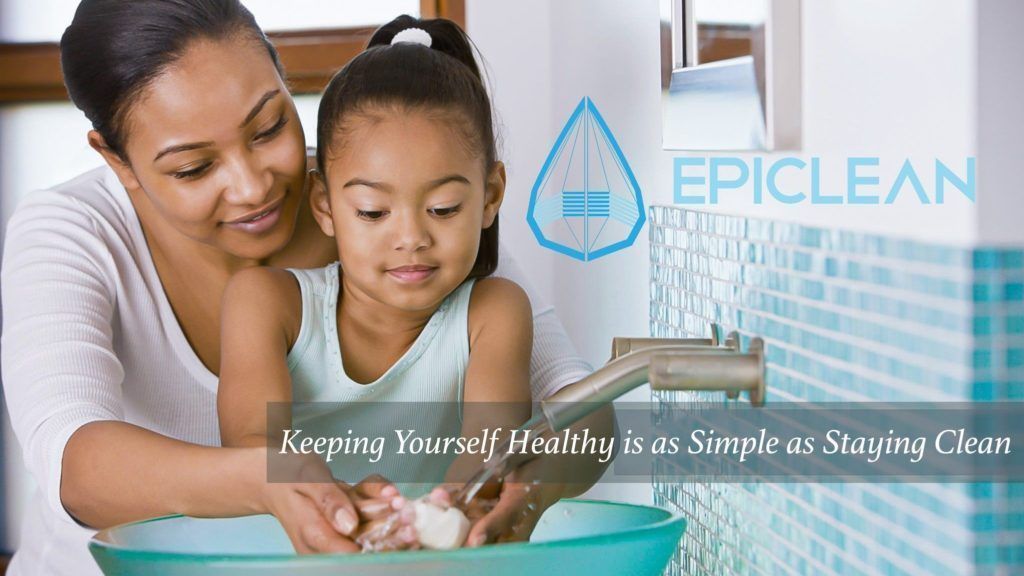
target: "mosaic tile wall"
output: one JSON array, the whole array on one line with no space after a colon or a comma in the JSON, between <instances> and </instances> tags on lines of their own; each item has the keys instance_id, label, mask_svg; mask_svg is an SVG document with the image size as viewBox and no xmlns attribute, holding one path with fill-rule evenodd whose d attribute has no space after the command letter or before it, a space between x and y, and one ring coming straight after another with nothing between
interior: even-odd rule
<instances>
[{"instance_id":1,"label":"mosaic tile wall","mask_svg":"<svg viewBox=\"0 0 1024 576\"><path fill-rule=\"evenodd\" d=\"M964 249L843 231L655 206L651 208L651 333L659 337L706 336L711 320L740 331L744 341L756 335L766 339L768 401L963 401L1024 400L1024 250ZM1024 484L711 484L663 482L657 468L653 479L656 504L684 511L690 523L668 574L1024 574ZM678 399L675 393L654 393L656 399Z\"/></svg>"}]
</instances>

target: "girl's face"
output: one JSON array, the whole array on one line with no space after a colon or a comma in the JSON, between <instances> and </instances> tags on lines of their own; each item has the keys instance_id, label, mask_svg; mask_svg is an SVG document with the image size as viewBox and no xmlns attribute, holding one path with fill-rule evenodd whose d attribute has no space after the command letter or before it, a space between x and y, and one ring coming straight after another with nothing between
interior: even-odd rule
<instances>
[{"instance_id":1,"label":"girl's face","mask_svg":"<svg viewBox=\"0 0 1024 576\"><path fill-rule=\"evenodd\" d=\"M476 260L482 229L493 225L504 193L505 175L501 162L486 170L483 156L466 145L457 120L449 114L412 110L375 109L346 119L345 127L326 162L326 173L313 184L313 210L324 233L336 237L347 297L364 298L404 311L431 311L466 279Z\"/></svg>"},{"instance_id":2,"label":"girl's face","mask_svg":"<svg viewBox=\"0 0 1024 576\"><path fill-rule=\"evenodd\" d=\"M155 213L182 236L242 258L262 259L282 249L291 237L302 197L305 173L304 136L291 96L263 46L248 38L239 37L217 41L203 40L193 42L179 59L153 81L130 108L126 128L126 165L103 149L102 137L93 131L89 140L102 152L128 190L146 205L139 214Z\"/></svg>"}]
</instances>

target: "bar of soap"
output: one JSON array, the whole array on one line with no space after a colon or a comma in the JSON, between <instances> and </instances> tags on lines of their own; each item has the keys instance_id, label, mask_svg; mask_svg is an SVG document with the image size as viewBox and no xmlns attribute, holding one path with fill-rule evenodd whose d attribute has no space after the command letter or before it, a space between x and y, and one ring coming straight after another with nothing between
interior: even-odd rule
<instances>
[{"instance_id":1,"label":"bar of soap","mask_svg":"<svg viewBox=\"0 0 1024 576\"><path fill-rule=\"evenodd\" d=\"M414 526L418 536L419 543L425 548L439 550L447 550L459 548L463 545L470 529L470 522L459 508L451 507L445 508L424 500L419 500L414 503L415 517Z\"/></svg>"}]
</instances>

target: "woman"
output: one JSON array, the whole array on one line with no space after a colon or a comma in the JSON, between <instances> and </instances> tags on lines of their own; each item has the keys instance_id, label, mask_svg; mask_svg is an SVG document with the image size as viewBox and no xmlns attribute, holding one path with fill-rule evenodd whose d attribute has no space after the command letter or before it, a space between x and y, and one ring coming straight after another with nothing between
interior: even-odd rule
<instances>
[{"instance_id":1,"label":"woman","mask_svg":"<svg viewBox=\"0 0 1024 576\"><path fill-rule=\"evenodd\" d=\"M299 552L353 551L349 535L366 512L359 504L365 499L388 495L392 489L371 481L355 489L325 481L315 464L299 461L311 483L266 483L266 453L261 449L219 448L216 399L221 296L232 273L251 266L320 267L336 259L336 246L315 226L306 198L306 159L302 131L275 52L247 10L235 0L83 0L61 42L65 82L72 99L94 125L87 138L107 165L51 190L32 194L22 203L8 225L3 264L3 383L13 425L39 489L27 512L21 545L9 573L81 574L96 571L85 546L92 529L172 513L212 517L275 513ZM587 373L552 312L534 299L535 334L531 373L534 398L541 398ZM483 522L490 540L515 537L524 503L503 496L500 504ZM548 488L538 509L580 489ZM507 263L498 272L524 281Z\"/></svg>"}]
</instances>

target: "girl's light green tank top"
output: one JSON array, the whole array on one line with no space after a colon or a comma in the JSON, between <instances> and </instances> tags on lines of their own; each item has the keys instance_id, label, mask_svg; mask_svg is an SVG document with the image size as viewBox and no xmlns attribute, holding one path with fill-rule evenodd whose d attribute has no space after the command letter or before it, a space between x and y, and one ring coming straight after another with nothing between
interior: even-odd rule
<instances>
[{"instance_id":1,"label":"girl's light green tank top","mask_svg":"<svg viewBox=\"0 0 1024 576\"><path fill-rule=\"evenodd\" d=\"M445 299L409 349L376 381L364 384L353 381L345 372L337 328L337 308L339 293L339 263L313 269L290 269L301 289L302 309L301 329L287 359L292 382L292 427L303 430L301 436L348 439L352 454L340 452L328 463L337 478L353 484L372 473L381 474L397 484L405 495L414 496L441 482L454 454L411 454L415 437L430 438L458 437L460 432L463 389L469 357L468 312L474 280L465 282ZM399 431L409 436L404 455L400 455Z\"/></svg>"}]
</instances>

